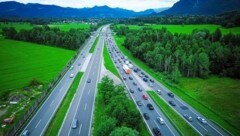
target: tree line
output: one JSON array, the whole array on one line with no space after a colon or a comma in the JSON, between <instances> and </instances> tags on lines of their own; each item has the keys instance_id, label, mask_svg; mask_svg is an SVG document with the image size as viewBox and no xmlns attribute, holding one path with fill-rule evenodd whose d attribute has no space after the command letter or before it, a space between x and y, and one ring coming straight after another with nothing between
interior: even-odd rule
<instances>
[{"instance_id":1,"label":"tree line","mask_svg":"<svg viewBox=\"0 0 240 136\"><path fill-rule=\"evenodd\" d=\"M98 98L100 94L103 103L102 103L104 107L104 113L101 120L103 120L99 125L98 129L96 131L98 136L126 136L124 135L132 136L136 136L140 134L138 133L140 132L136 131L140 129L140 125L142 120L140 114L134 106L132 102L126 95L125 88L121 85L114 85L113 80L112 80L106 76L101 80L101 82L98 86Z\"/></svg>"},{"instance_id":2,"label":"tree line","mask_svg":"<svg viewBox=\"0 0 240 136\"><path fill-rule=\"evenodd\" d=\"M213 33L211 33L207 30L193 30L190 35L177 33L173 34L165 28L158 30L150 28L144 28L140 30L131 30L126 26L116 27L118 26L114 26L112 27L118 35L126 36L123 46L130 50L134 57L136 57L143 61L152 68L159 72L165 73L172 80L177 82L177 79L182 76L187 77L196 77L207 78L211 74L215 74L221 76L226 76L234 78L240 78L240 35L234 35L231 33L223 36L219 28Z\"/></svg>"},{"instance_id":3,"label":"tree line","mask_svg":"<svg viewBox=\"0 0 240 136\"><path fill-rule=\"evenodd\" d=\"M123 24L139 25L141 26L145 24L171 24L175 25L194 24L213 24L220 25L223 27L231 28L232 27L240 26L240 11L230 11L232 12L227 12L214 16L193 15L186 15L182 16L180 15L156 16L158 15L152 16L140 17L128 19L121 19L117 20L118 23Z\"/></svg>"},{"instance_id":4,"label":"tree line","mask_svg":"<svg viewBox=\"0 0 240 136\"><path fill-rule=\"evenodd\" d=\"M35 43L42 44L64 48L74 50L78 49L83 42L90 36L90 31L85 29L71 29L67 32L62 31L58 28L51 28L47 26L43 26L41 27L34 27L33 29L29 30L22 29L18 32L12 27L7 28L7 27L2 28L2 33L5 38L23 41L31 42Z\"/></svg>"}]
</instances>

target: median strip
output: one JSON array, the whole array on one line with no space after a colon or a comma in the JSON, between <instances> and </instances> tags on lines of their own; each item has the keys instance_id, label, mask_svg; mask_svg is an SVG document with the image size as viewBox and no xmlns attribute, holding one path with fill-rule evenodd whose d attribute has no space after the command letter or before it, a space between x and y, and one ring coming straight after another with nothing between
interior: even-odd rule
<instances>
[{"instance_id":1,"label":"median strip","mask_svg":"<svg viewBox=\"0 0 240 136\"><path fill-rule=\"evenodd\" d=\"M172 108L157 95L156 92L152 91L147 91L147 92L149 95L154 101L157 105L163 112L169 120L180 134L186 136L198 136L199 134L191 127L190 127L188 123L175 112Z\"/></svg>"},{"instance_id":2,"label":"median strip","mask_svg":"<svg viewBox=\"0 0 240 136\"><path fill-rule=\"evenodd\" d=\"M90 50L89 49L89 53L93 53L97 44L99 40L99 35L95 40Z\"/></svg>"},{"instance_id":3,"label":"median strip","mask_svg":"<svg viewBox=\"0 0 240 136\"><path fill-rule=\"evenodd\" d=\"M54 136L58 135L58 132L61 127L62 124L65 116L72 100L77 89L81 79L83 75L83 72L79 72L76 76L73 82L60 106L57 111L48 128L45 134L47 136L51 136L55 135Z\"/></svg>"}]
</instances>

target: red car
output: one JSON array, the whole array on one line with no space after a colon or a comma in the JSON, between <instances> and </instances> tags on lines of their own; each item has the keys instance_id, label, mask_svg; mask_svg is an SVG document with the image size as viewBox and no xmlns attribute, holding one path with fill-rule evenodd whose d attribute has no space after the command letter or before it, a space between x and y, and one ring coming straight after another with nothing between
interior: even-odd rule
<instances>
[{"instance_id":1,"label":"red car","mask_svg":"<svg viewBox=\"0 0 240 136\"><path fill-rule=\"evenodd\" d=\"M143 99L147 100L148 98L149 97L145 94L141 97L143 97Z\"/></svg>"}]
</instances>

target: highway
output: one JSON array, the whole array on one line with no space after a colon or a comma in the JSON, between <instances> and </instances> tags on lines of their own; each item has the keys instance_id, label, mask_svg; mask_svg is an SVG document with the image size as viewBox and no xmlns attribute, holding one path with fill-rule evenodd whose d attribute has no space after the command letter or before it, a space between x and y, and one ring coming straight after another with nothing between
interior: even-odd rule
<instances>
[{"instance_id":1,"label":"highway","mask_svg":"<svg viewBox=\"0 0 240 136\"><path fill-rule=\"evenodd\" d=\"M106 30L106 27L103 27L102 31L100 35L99 40L95 48L95 50L90 61L88 65L88 68L83 77L79 87L75 96L68 111L67 115L64 120L63 124L59 132L59 136L75 136L79 135L84 136L89 136L91 133L91 128L93 115L95 98L96 93L97 89L97 84L99 81L100 72L101 68L102 60L102 55L104 42L104 38L103 34ZM74 119L78 119L78 124L77 128L72 128L72 124ZM87 82L90 78L91 82Z\"/></svg>"},{"instance_id":2,"label":"highway","mask_svg":"<svg viewBox=\"0 0 240 136\"><path fill-rule=\"evenodd\" d=\"M22 132L26 130L28 130L29 131L31 136L34 136L43 135L52 119L59 106L67 92L72 83L74 79L75 78L70 78L71 73L72 74L76 75L81 67L82 67L82 64L85 60L85 56L88 54L92 44L96 38L96 35L99 33L100 29L98 29L89 40L82 50L81 51L72 66L75 68L71 69L73 70L69 69L57 85L52 91L51 93L45 101L25 127ZM80 67L79 65L80 63Z\"/></svg>"},{"instance_id":3,"label":"highway","mask_svg":"<svg viewBox=\"0 0 240 136\"><path fill-rule=\"evenodd\" d=\"M201 135L225 136L229 135L229 134L209 120L205 118L205 117L195 110L189 105L183 101L178 97L176 95L172 98L166 93L170 92L170 91L148 74L135 64L132 62L130 63L133 65L133 69L137 69L137 68L141 71L136 72L137 73L133 72L131 73L133 74L127 75L123 72L124 73L120 76L128 78L125 82L125 83L128 89L135 89L135 93L133 94L130 93L135 102L137 101L135 100L142 100L141 96L142 96L143 93L147 94L145 93L147 92L139 92L136 90L136 86L133 85L133 81L137 83L137 86L143 86L147 85L152 90L156 91L157 90L161 90L161 95L159 95L168 105L193 128ZM116 43L114 39L110 36L108 39L108 43L110 44L109 48L111 53L112 59L116 62L115 65L118 69L118 70L120 74L123 70L122 65L123 67L123 63L127 60L129 61L130 60L124 58L124 56L116 45ZM148 77L148 81L147 82L143 82L141 77L138 76L142 74L140 73L142 72L145 74L141 76L147 75ZM166 132L165 128L161 128L164 126L157 126L161 131L164 135L170 135ZM197 116L198 117L204 118L207 122L207 124L204 124L197 120ZM192 117L193 121L189 121L182 115L186 114ZM157 115L151 114L153 118L150 117L150 121L153 122L155 121ZM146 107L142 107L141 112L149 112ZM171 106L169 103L170 100L174 102L177 106ZM157 109L158 109L151 99L150 99L149 103L152 103L156 110ZM152 130L153 123L148 123L148 121L147 120L148 125ZM133 77L133 80L129 81L129 76ZM153 79L154 81L153 83L149 81L149 79ZM168 123L167 122L168 126L171 126L170 123ZM139 79L141 79L141 81L139 84ZM169 129L174 130L170 127L169 128ZM177 134L175 130L174 133L175 134ZM109 29L109 34L111 33ZM157 112L160 113L160 111Z\"/></svg>"},{"instance_id":4,"label":"highway","mask_svg":"<svg viewBox=\"0 0 240 136\"><path fill-rule=\"evenodd\" d=\"M156 104L155 104L151 98L148 98L148 100L145 100L141 97L145 94L147 94L145 89L142 86L142 82L139 82L133 74L126 74L123 70L122 65L123 67L124 62L120 56L116 53L115 48L113 44L112 38L109 36L106 40L108 44L107 43L108 50L110 53L112 57L112 59L116 67L122 78L124 83L128 90L133 89L134 91L134 93L129 93L129 94L133 100L136 106L140 112L142 116L144 115L142 114L147 113L151 119L147 120L144 117L143 118L148 128L152 135L154 135L154 133L152 131L154 127L155 127L159 128L162 135L171 136L177 136L179 135L177 131L169 121L166 116L162 113L162 111L158 109ZM165 124L163 125L161 125L157 120L156 121L157 117L162 117L164 120ZM149 110L146 105L149 103L151 104L155 107L154 110ZM142 106L138 106L136 102L140 100L143 105ZM142 92L138 91L138 87L142 89ZM110 36L110 31L108 28L108 36L109 34ZM131 80L128 78L130 77L134 78ZM135 84L137 85L133 85L133 82L137 83ZM124 76L126 79L125 81L123 78Z\"/></svg>"}]
</instances>

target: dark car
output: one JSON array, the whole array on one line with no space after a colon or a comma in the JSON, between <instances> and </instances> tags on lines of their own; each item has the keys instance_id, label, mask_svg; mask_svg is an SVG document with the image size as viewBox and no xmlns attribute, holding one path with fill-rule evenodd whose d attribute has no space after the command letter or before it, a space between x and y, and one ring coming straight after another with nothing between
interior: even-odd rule
<instances>
[{"instance_id":1,"label":"dark car","mask_svg":"<svg viewBox=\"0 0 240 136\"><path fill-rule=\"evenodd\" d=\"M126 77L123 77L123 80L126 80Z\"/></svg>"},{"instance_id":2,"label":"dark car","mask_svg":"<svg viewBox=\"0 0 240 136\"><path fill-rule=\"evenodd\" d=\"M143 81L147 82L148 81L147 78L143 78Z\"/></svg>"},{"instance_id":3,"label":"dark car","mask_svg":"<svg viewBox=\"0 0 240 136\"><path fill-rule=\"evenodd\" d=\"M130 75L129 78L130 80L134 80L133 79Z\"/></svg>"},{"instance_id":4,"label":"dark car","mask_svg":"<svg viewBox=\"0 0 240 136\"><path fill-rule=\"evenodd\" d=\"M145 73L143 72L140 73L143 75L145 75Z\"/></svg>"},{"instance_id":5,"label":"dark car","mask_svg":"<svg viewBox=\"0 0 240 136\"><path fill-rule=\"evenodd\" d=\"M129 92L134 93L134 90L132 89L129 90L131 91Z\"/></svg>"},{"instance_id":6,"label":"dark car","mask_svg":"<svg viewBox=\"0 0 240 136\"><path fill-rule=\"evenodd\" d=\"M153 79L149 79L150 82L154 83L154 80Z\"/></svg>"},{"instance_id":7,"label":"dark car","mask_svg":"<svg viewBox=\"0 0 240 136\"><path fill-rule=\"evenodd\" d=\"M157 136L161 136L161 133L159 129L160 128L154 127L153 130L154 135Z\"/></svg>"},{"instance_id":8,"label":"dark car","mask_svg":"<svg viewBox=\"0 0 240 136\"><path fill-rule=\"evenodd\" d=\"M137 85L136 82L132 82L134 83L132 84L136 86Z\"/></svg>"},{"instance_id":9,"label":"dark car","mask_svg":"<svg viewBox=\"0 0 240 136\"><path fill-rule=\"evenodd\" d=\"M139 90L137 91L142 92L142 89L140 88L137 89Z\"/></svg>"},{"instance_id":10,"label":"dark car","mask_svg":"<svg viewBox=\"0 0 240 136\"><path fill-rule=\"evenodd\" d=\"M174 96L174 94L170 92L167 93L169 97L173 98Z\"/></svg>"},{"instance_id":11,"label":"dark car","mask_svg":"<svg viewBox=\"0 0 240 136\"><path fill-rule=\"evenodd\" d=\"M145 78L149 78L149 76L147 75L145 75Z\"/></svg>"},{"instance_id":12,"label":"dark car","mask_svg":"<svg viewBox=\"0 0 240 136\"><path fill-rule=\"evenodd\" d=\"M149 120L150 118L148 114L146 113L143 114L143 115L146 120Z\"/></svg>"},{"instance_id":13,"label":"dark car","mask_svg":"<svg viewBox=\"0 0 240 136\"><path fill-rule=\"evenodd\" d=\"M147 106L149 109L150 110L154 110L154 106L153 108L152 104L148 103L150 104L147 104Z\"/></svg>"},{"instance_id":14,"label":"dark car","mask_svg":"<svg viewBox=\"0 0 240 136\"><path fill-rule=\"evenodd\" d=\"M173 101L169 101L169 104L173 106L177 106L176 105Z\"/></svg>"},{"instance_id":15,"label":"dark car","mask_svg":"<svg viewBox=\"0 0 240 136\"><path fill-rule=\"evenodd\" d=\"M137 105L140 106L142 106L142 102L141 101L137 101Z\"/></svg>"},{"instance_id":16,"label":"dark car","mask_svg":"<svg viewBox=\"0 0 240 136\"><path fill-rule=\"evenodd\" d=\"M138 72L137 69L132 70L135 72Z\"/></svg>"},{"instance_id":17,"label":"dark car","mask_svg":"<svg viewBox=\"0 0 240 136\"><path fill-rule=\"evenodd\" d=\"M91 79L89 79L88 78L87 83L91 83Z\"/></svg>"}]
</instances>

